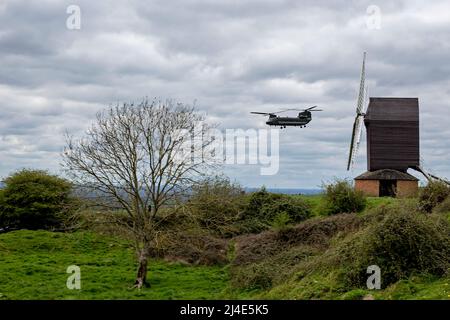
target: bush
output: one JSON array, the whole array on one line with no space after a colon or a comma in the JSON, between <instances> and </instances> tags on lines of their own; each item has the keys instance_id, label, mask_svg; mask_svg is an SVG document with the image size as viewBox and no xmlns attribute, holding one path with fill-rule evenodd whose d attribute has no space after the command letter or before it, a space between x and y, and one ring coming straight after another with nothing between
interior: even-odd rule
<instances>
[{"instance_id":1,"label":"bush","mask_svg":"<svg viewBox=\"0 0 450 320\"><path fill-rule=\"evenodd\" d=\"M172 261L183 262L188 264L201 265L225 265L228 261L228 244L227 240L211 236L210 234L197 230L167 233L158 241L159 248L154 248L153 252L156 256L163 257L167 260Z\"/></svg>"},{"instance_id":2,"label":"bush","mask_svg":"<svg viewBox=\"0 0 450 320\"><path fill-rule=\"evenodd\" d=\"M312 248L305 246L300 246L282 250L281 252L260 262L243 265L234 265L231 270L231 285L236 288L253 289L268 289L289 279L294 273L296 265L302 261L318 253L318 251Z\"/></svg>"},{"instance_id":3,"label":"bush","mask_svg":"<svg viewBox=\"0 0 450 320\"><path fill-rule=\"evenodd\" d=\"M231 183L228 179L219 176L204 181L193 188L193 192L188 202L188 207L193 216L197 219L201 227L221 237L230 237L246 233L256 233L267 229L273 226L282 227L290 223L296 223L304 220L311 216L310 206L302 199L291 196L279 194L269 193L264 187L260 190L249 195L245 193L239 185Z\"/></svg>"},{"instance_id":4,"label":"bush","mask_svg":"<svg viewBox=\"0 0 450 320\"><path fill-rule=\"evenodd\" d=\"M382 221L372 225L343 242L335 253L336 263L345 266L342 276L346 283L351 286L365 286L367 278L367 266L376 265L380 267L383 287L415 274L428 274L441 276L447 272L450 265L450 226L448 222L438 217L431 217L403 208L397 208L384 217Z\"/></svg>"},{"instance_id":5,"label":"bush","mask_svg":"<svg viewBox=\"0 0 450 320\"><path fill-rule=\"evenodd\" d=\"M423 188L422 188L419 194L419 207L422 211L430 213L434 208L445 200L450 194L450 187L446 183L439 181L431 181Z\"/></svg>"},{"instance_id":6,"label":"bush","mask_svg":"<svg viewBox=\"0 0 450 320\"><path fill-rule=\"evenodd\" d=\"M236 288L243 289L250 289L248 290L257 289L267 289L272 287L273 267L270 263L266 263L262 263L252 264L240 267L234 268L231 272L231 285Z\"/></svg>"},{"instance_id":7,"label":"bush","mask_svg":"<svg viewBox=\"0 0 450 320\"><path fill-rule=\"evenodd\" d=\"M229 237L239 233L238 227L234 224L240 217L245 208L245 195L243 190L237 183L231 183L229 179L221 176L211 177L194 186L188 202L188 207L190 212L199 223L202 228L206 229L215 234L226 237Z\"/></svg>"},{"instance_id":8,"label":"bush","mask_svg":"<svg viewBox=\"0 0 450 320\"><path fill-rule=\"evenodd\" d=\"M339 235L345 235L358 229L361 224L361 219L355 215L351 214L343 214L330 217L323 217L310 219L294 226L290 226L276 231L271 230L256 234L241 236L236 238L236 256L233 262L234 265L240 265L258 262L276 255L293 247L303 247L308 246L320 250L325 250L329 245L332 239Z\"/></svg>"},{"instance_id":9,"label":"bush","mask_svg":"<svg viewBox=\"0 0 450 320\"><path fill-rule=\"evenodd\" d=\"M277 230L286 228L289 224L291 221L290 217L289 216L286 212L281 212L273 219L272 224L271 224L273 228Z\"/></svg>"},{"instance_id":10,"label":"bush","mask_svg":"<svg viewBox=\"0 0 450 320\"><path fill-rule=\"evenodd\" d=\"M338 180L333 183L325 186L326 193L325 194L325 210L327 214L352 213L360 212L364 210L367 204L366 198L362 192L354 190L353 186L349 181L345 180Z\"/></svg>"},{"instance_id":11,"label":"bush","mask_svg":"<svg viewBox=\"0 0 450 320\"><path fill-rule=\"evenodd\" d=\"M286 214L290 222L296 223L305 220L311 216L311 211L309 206L304 200L287 195L275 195L278 197L274 197L269 201L262 206L259 214L262 219L266 219L272 221L281 214Z\"/></svg>"},{"instance_id":12,"label":"bush","mask_svg":"<svg viewBox=\"0 0 450 320\"><path fill-rule=\"evenodd\" d=\"M278 194L269 193L264 186L261 189L255 192L251 193L249 199L245 214L247 219L247 217L256 217L261 218L260 214L263 206L268 203L272 203L278 199L280 195Z\"/></svg>"},{"instance_id":13,"label":"bush","mask_svg":"<svg viewBox=\"0 0 450 320\"><path fill-rule=\"evenodd\" d=\"M285 244L285 246L301 245L305 245L305 244L320 248L327 248L333 238L340 235L343 236L359 229L362 223L362 219L354 214L341 214L328 217L320 217L309 220L295 226L294 226L280 230L277 234L277 239Z\"/></svg>"},{"instance_id":14,"label":"bush","mask_svg":"<svg viewBox=\"0 0 450 320\"><path fill-rule=\"evenodd\" d=\"M433 210L433 212L441 214L442 213L450 213L450 196L448 196L445 200L436 206Z\"/></svg>"},{"instance_id":15,"label":"bush","mask_svg":"<svg viewBox=\"0 0 450 320\"><path fill-rule=\"evenodd\" d=\"M57 227L63 222L65 215L72 202L71 195L72 185L66 180L39 170L22 170L13 174L5 179L5 188L1 190L0 203L0 226L12 228L39 229L45 229Z\"/></svg>"},{"instance_id":16,"label":"bush","mask_svg":"<svg viewBox=\"0 0 450 320\"><path fill-rule=\"evenodd\" d=\"M297 223L303 221L311 216L311 209L308 203L306 203L303 199L287 195L281 194L270 193L263 187L259 191L252 193L249 197L248 204L244 213L243 219L248 220L255 219L261 222L267 226L274 224L278 224L280 219L284 220L284 223L290 222L291 223ZM256 231L261 231L262 230L254 230Z\"/></svg>"}]
</instances>

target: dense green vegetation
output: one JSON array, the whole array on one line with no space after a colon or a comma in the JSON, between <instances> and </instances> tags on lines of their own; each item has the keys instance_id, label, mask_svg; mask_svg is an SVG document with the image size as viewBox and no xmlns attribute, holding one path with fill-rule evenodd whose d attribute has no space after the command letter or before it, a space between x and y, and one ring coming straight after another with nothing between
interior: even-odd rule
<instances>
[{"instance_id":1,"label":"dense green vegetation","mask_svg":"<svg viewBox=\"0 0 450 320\"><path fill-rule=\"evenodd\" d=\"M438 181L434 181L429 183L423 188L419 194L419 206L422 211L428 212L432 212L434 208L438 206L442 203L449 197L450 193L450 187L446 184Z\"/></svg>"},{"instance_id":2,"label":"dense green vegetation","mask_svg":"<svg viewBox=\"0 0 450 320\"><path fill-rule=\"evenodd\" d=\"M252 194L245 194L238 186L219 178L208 181L197 189L183 211L170 216L170 207L163 212L161 234L153 249L153 256L149 264L149 280L153 287L139 290L130 289L137 266L125 231L108 222L109 216L121 217L121 212L99 212L90 210L77 214L78 226L74 232L58 232L21 230L0 234L0 299L304 299L450 299L450 199L440 195L447 190L441 186L424 187L418 199L363 198L364 208L356 206L349 213L341 209L355 203L355 197L347 187L342 185L330 189L335 196L330 200L330 194L310 196L301 195L291 196L271 194L264 189ZM382 290L370 290L366 288L367 266L376 264L382 269ZM66 268L71 265L81 266L82 290L70 290L65 287L67 277ZM330 204L338 212L329 212ZM432 204L425 209L423 203Z\"/></svg>"},{"instance_id":3,"label":"dense green vegetation","mask_svg":"<svg viewBox=\"0 0 450 320\"><path fill-rule=\"evenodd\" d=\"M189 200L188 207L189 211L199 224L201 228L207 230L213 234L218 236L227 238L241 234L261 232L272 227L282 227L291 223L297 223L306 219L312 215L311 206L304 199L281 194L269 193L264 186L256 192L247 195L238 184L232 183L226 178L218 176L206 180L202 183L194 187L193 192Z\"/></svg>"},{"instance_id":4,"label":"dense green vegetation","mask_svg":"<svg viewBox=\"0 0 450 320\"><path fill-rule=\"evenodd\" d=\"M69 212L72 204L71 194L72 188L71 183L61 178L40 170L31 170L25 169L12 174L4 180L5 188L0 190L0 227L35 229L46 228L52 228L60 226Z\"/></svg>"},{"instance_id":5,"label":"dense green vegetation","mask_svg":"<svg viewBox=\"0 0 450 320\"><path fill-rule=\"evenodd\" d=\"M338 180L333 183L324 186L325 194L325 201L323 210L325 214L329 214L329 215L342 213L359 212L363 211L367 205L367 201L365 195L360 191L356 191L350 181L344 180Z\"/></svg>"}]
</instances>

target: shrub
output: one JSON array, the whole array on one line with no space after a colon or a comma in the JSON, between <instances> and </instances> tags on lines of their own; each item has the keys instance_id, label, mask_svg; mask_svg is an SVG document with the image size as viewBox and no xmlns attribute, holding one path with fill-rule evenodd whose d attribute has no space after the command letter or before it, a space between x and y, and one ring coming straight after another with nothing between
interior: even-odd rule
<instances>
[{"instance_id":1,"label":"shrub","mask_svg":"<svg viewBox=\"0 0 450 320\"><path fill-rule=\"evenodd\" d=\"M215 237L200 230L191 230L189 231L174 232L166 233L158 243L159 247L153 250L156 256L163 257L167 260L171 261L175 261L198 265L224 265L229 261L227 256L229 247L227 240Z\"/></svg>"},{"instance_id":2,"label":"shrub","mask_svg":"<svg viewBox=\"0 0 450 320\"><path fill-rule=\"evenodd\" d=\"M308 204L302 199L287 195L276 195L279 197L273 197L271 202L270 200L262 206L260 212L260 216L265 219L272 221L281 214L286 214L290 222L297 223L305 220L311 216L311 210Z\"/></svg>"},{"instance_id":3,"label":"shrub","mask_svg":"<svg viewBox=\"0 0 450 320\"><path fill-rule=\"evenodd\" d=\"M40 170L22 170L13 174L5 179L5 187L1 192L0 201L0 224L7 227L31 229L43 229L57 227L62 223L66 214L72 203L71 195L72 186L68 181Z\"/></svg>"},{"instance_id":4,"label":"shrub","mask_svg":"<svg viewBox=\"0 0 450 320\"><path fill-rule=\"evenodd\" d=\"M282 229L287 227L291 220L289 216L286 212L281 212L273 219L272 224L271 224L273 228L278 229Z\"/></svg>"},{"instance_id":5,"label":"shrub","mask_svg":"<svg viewBox=\"0 0 450 320\"><path fill-rule=\"evenodd\" d=\"M339 235L343 236L359 229L362 223L362 219L353 214L341 214L328 217L322 217L311 219L300 224L280 230L277 234L278 241L282 241L285 245L293 246L294 245L303 245L305 244L317 247L324 248L328 247L333 238Z\"/></svg>"},{"instance_id":6,"label":"shrub","mask_svg":"<svg viewBox=\"0 0 450 320\"><path fill-rule=\"evenodd\" d=\"M270 288L274 285L281 283L289 279L294 273L296 265L302 261L318 253L316 249L311 248L307 246L301 246L284 249L275 255L259 262L242 265L233 265L231 272L231 283L233 287L249 289L266 289Z\"/></svg>"},{"instance_id":7,"label":"shrub","mask_svg":"<svg viewBox=\"0 0 450 320\"><path fill-rule=\"evenodd\" d=\"M367 290L360 289L357 289L346 292L341 297L342 300L366 300L363 298L367 296Z\"/></svg>"},{"instance_id":8,"label":"shrub","mask_svg":"<svg viewBox=\"0 0 450 320\"><path fill-rule=\"evenodd\" d=\"M342 276L347 284L353 286L365 286L367 278L366 270L369 265L378 265L381 270L383 287L415 274L424 274L441 275L445 274L450 266L450 227L448 222L438 217L425 216L423 214L401 208L397 208L385 216L383 220L372 225L343 242L335 253L336 263L345 266Z\"/></svg>"},{"instance_id":9,"label":"shrub","mask_svg":"<svg viewBox=\"0 0 450 320\"><path fill-rule=\"evenodd\" d=\"M294 223L302 221L311 216L310 206L302 199L291 196L279 194L269 193L264 187L260 190L249 195L245 193L239 185L231 183L228 179L219 176L204 181L193 188L193 192L188 202L188 206L194 217L198 220L201 227L206 229L215 234L224 237L230 237L246 233L256 233L267 229L274 225L282 227L288 223Z\"/></svg>"},{"instance_id":10,"label":"shrub","mask_svg":"<svg viewBox=\"0 0 450 320\"><path fill-rule=\"evenodd\" d=\"M278 194L269 193L264 186L259 190L250 194L249 200L246 209L245 213L246 217L256 217L261 218L260 215L263 206L279 199L280 195Z\"/></svg>"},{"instance_id":11,"label":"shrub","mask_svg":"<svg viewBox=\"0 0 450 320\"><path fill-rule=\"evenodd\" d=\"M273 230L269 230L258 234L243 235L235 238L236 245L235 246L235 257L232 264L239 265L249 264L263 260L278 253L286 248L285 244L280 242L277 238L277 232Z\"/></svg>"},{"instance_id":12,"label":"shrub","mask_svg":"<svg viewBox=\"0 0 450 320\"><path fill-rule=\"evenodd\" d=\"M235 268L231 272L231 285L236 288L243 289L269 289L272 285L273 267L270 263L266 263L257 263Z\"/></svg>"},{"instance_id":13,"label":"shrub","mask_svg":"<svg viewBox=\"0 0 450 320\"><path fill-rule=\"evenodd\" d=\"M194 186L188 202L188 206L189 210L195 219L199 222L200 226L218 235L228 237L233 235L239 233L235 224L244 210L245 206L245 197L244 192L238 184L232 183L226 178L221 176L211 177Z\"/></svg>"},{"instance_id":14,"label":"shrub","mask_svg":"<svg viewBox=\"0 0 450 320\"><path fill-rule=\"evenodd\" d=\"M438 213L450 213L450 196L448 196L445 200L436 206L433 210L433 212Z\"/></svg>"},{"instance_id":15,"label":"shrub","mask_svg":"<svg viewBox=\"0 0 450 320\"><path fill-rule=\"evenodd\" d=\"M422 188L419 194L419 207L421 211L428 212L432 212L433 208L434 208L445 200L450 194L450 187L446 183L439 181L431 181L423 188Z\"/></svg>"},{"instance_id":16,"label":"shrub","mask_svg":"<svg viewBox=\"0 0 450 320\"><path fill-rule=\"evenodd\" d=\"M366 206L367 202L366 198L362 192L354 190L353 186L349 181L345 180L337 180L333 183L325 186L326 193L325 194L325 210L327 214L350 213L360 212L364 210Z\"/></svg>"},{"instance_id":17,"label":"shrub","mask_svg":"<svg viewBox=\"0 0 450 320\"><path fill-rule=\"evenodd\" d=\"M236 256L233 262L234 265L240 265L258 262L276 255L293 247L300 247L309 246L321 250L326 249L333 238L339 235L345 235L358 229L362 219L352 214L343 214L330 217L323 217L311 219L294 226L289 226L276 231L271 230L256 234L241 236L236 238Z\"/></svg>"},{"instance_id":18,"label":"shrub","mask_svg":"<svg viewBox=\"0 0 450 320\"><path fill-rule=\"evenodd\" d=\"M249 197L248 204L244 213L243 220L257 220L261 222L260 227L264 226L268 226L281 222L277 220L283 219L285 223L289 222L294 223L300 222L310 217L311 215L311 209L308 203L307 203L301 198L280 194L270 193L263 187L259 191L252 193ZM261 231L262 229L254 231Z\"/></svg>"}]
</instances>

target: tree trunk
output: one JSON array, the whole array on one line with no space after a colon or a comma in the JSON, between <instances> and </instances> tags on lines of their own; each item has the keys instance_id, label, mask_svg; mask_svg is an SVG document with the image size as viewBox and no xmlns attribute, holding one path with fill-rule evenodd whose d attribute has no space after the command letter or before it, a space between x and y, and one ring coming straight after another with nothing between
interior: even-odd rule
<instances>
[{"instance_id":1,"label":"tree trunk","mask_svg":"<svg viewBox=\"0 0 450 320\"><path fill-rule=\"evenodd\" d=\"M148 255L145 249L142 249L139 255L139 265L137 275L135 282L134 287L139 289L143 287L150 287L150 285L147 281L147 271L148 259Z\"/></svg>"}]
</instances>

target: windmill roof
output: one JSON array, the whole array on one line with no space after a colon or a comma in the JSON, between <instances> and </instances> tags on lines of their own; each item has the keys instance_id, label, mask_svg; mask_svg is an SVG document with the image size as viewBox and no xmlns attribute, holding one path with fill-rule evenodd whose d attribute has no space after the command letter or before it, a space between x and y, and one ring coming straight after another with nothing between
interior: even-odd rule
<instances>
[{"instance_id":1,"label":"windmill roof","mask_svg":"<svg viewBox=\"0 0 450 320\"><path fill-rule=\"evenodd\" d=\"M368 171L356 177L355 180L402 180L413 181L417 181L419 180L415 177L405 172L403 172L391 169L382 169L380 170L372 171Z\"/></svg>"},{"instance_id":2,"label":"windmill roof","mask_svg":"<svg viewBox=\"0 0 450 320\"><path fill-rule=\"evenodd\" d=\"M387 97L371 97L370 99L368 108L366 113L365 120L380 120L387 121L385 120L400 121L419 121L419 107L418 98L409 98Z\"/></svg>"}]
</instances>

